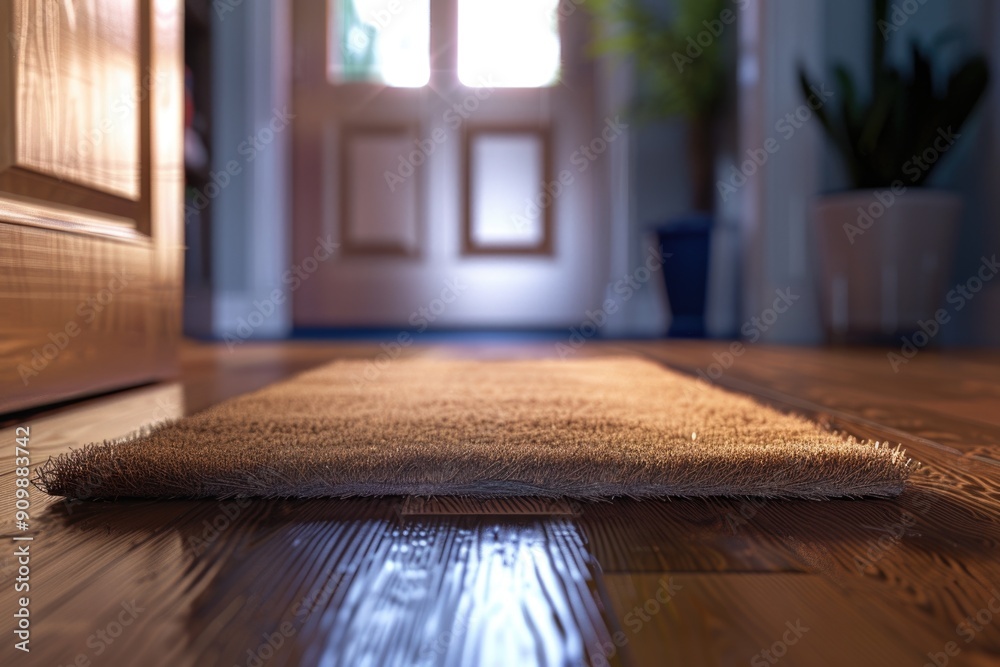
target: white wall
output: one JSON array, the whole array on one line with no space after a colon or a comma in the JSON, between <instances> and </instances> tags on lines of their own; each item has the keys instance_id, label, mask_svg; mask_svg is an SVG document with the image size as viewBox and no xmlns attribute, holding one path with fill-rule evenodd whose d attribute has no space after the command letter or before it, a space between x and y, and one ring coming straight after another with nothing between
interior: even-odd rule
<instances>
[{"instance_id":1,"label":"white wall","mask_svg":"<svg viewBox=\"0 0 1000 667\"><path fill-rule=\"evenodd\" d=\"M263 301L281 283L280 276L287 269L290 226L288 196L290 130L275 133L264 149L247 152L246 139L266 127L276 112L289 103L291 43L289 0L223 5L228 11L213 11L215 97L213 107L212 172L225 172L227 163L234 161L241 167L213 201L213 275L216 287L213 330L217 337L235 336L241 321L255 311L254 301ZM290 303L284 303L252 331L255 337L281 337L291 330Z\"/></svg>"},{"instance_id":2,"label":"white wall","mask_svg":"<svg viewBox=\"0 0 1000 667\"><path fill-rule=\"evenodd\" d=\"M796 63L803 63L812 73L822 70L823 0L799 0L795 2L756 2L741 15L739 52L740 164L767 146L779 146L737 192L745 256L742 321L747 321L772 305L776 290L789 290L800 299L761 336L766 343L814 343L821 339L815 284L815 249L809 223L809 202L821 187L820 132L815 118L798 126L777 124L804 104L796 76Z\"/></svg>"},{"instance_id":3,"label":"white wall","mask_svg":"<svg viewBox=\"0 0 1000 667\"><path fill-rule=\"evenodd\" d=\"M996 180L1000 170L1000 38L1000 4L992 0L969 0L967 21L978 27L976 40L989 53L992 81L987 100L978 112L983 131L977 144L976 157L972 165L972 175L967 181L977 192L966 215L971 220L974 231L963 238L961 262L968 268L978 264L980 254L1000 254L1000 192ZM967 327L960 342L976 345L1000 345L1000 281L989 284L971 305Z\"/></svg>"}]
</instances>

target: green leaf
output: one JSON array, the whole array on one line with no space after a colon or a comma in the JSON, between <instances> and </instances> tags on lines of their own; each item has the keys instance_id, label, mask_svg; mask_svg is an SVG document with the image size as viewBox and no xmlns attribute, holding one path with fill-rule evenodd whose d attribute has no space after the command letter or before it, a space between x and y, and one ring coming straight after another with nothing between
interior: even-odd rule
<instances>
[{"instance_id":1,"label":"green leaf","mask_svg":"<svg viewBox=\"0 0 1000 667\"><path fill-rule=\"evenodd\" d=\"M834 73L842 96L837 117L822 108L816 114L841 156L856 188L889 187L894 180L905 177L906 183L913 180L901 171L911 158L932 146L940 131L958 132L967 121L984 95L990 76L987 61L981 55L969 58L949 74L945 86L935 80L934 51L942 45L955 40L955 33L941 33L929 50L914 41L910 47L911 66L904 70L887 64L884 59L886 43L878 24L886 16L888 0L873 0L871 34L871 89L864 101L850 73L840 65L835 68ZM807 100L811 93L809 79L800 68L799 75L803 95ZM925 183L935 165L919 174L916 184Z\"/></svg>"},{"instance_id":2,"label":"green leaf","mask_svg":"<svg viewBox=\"0 0 1000 667\"><path fill-rule=\"evenodd\" d=\"M596 39L591 48L595 53L614 54L632 58L639 78L638 95L642 98L637 107L650 117L680 115L692 118L710 117L717 114L730 82L727 72L727 44L735 40L736 26L723 24L723 33L714 36L707 45L693 39L707 30L706 25L720 20L720 16L729 6L729 0L677 0L675 13L670 19L650 9L643 0L591 0L586 5L613 32L609 36Z\"/></svg>"}]
</instances>

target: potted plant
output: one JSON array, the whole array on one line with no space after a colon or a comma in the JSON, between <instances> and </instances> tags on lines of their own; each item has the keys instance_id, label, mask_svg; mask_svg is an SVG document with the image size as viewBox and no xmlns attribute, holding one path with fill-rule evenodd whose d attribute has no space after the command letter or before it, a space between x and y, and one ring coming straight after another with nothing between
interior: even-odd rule
<instances>
[{"instance_id":1,"label":"potted plant","mask_svg":"<svg viewBox=\"0 0 1000 667\"><path fill-rule=\"evenodd\" d=\"M820 295L827 334L834 341L877 342L915 331L923 320L934 316L943 298L962 209L962 200L959 194L925 187L928 179L953 146L988 85L989 73L986 59L977 55L964 60L942 80L934 76L933 49L914 40L910 47L911 66L905 71L886 60L887 0L873 0L870 24L872 50L869 92L861 96L853 77L842 64L834 67L840 108L823 107L815 112L846 167L853 189L817 197L813 210L821 261ZM804 96L809 97L812 83L801 67L798 75ZM938 49L947 41L939 38L934 45Z\"/></svg>"},{"instance_id":2,"label":"potted plant","mask_svg":"<svg viewBox=\"0 0 1000 667\"><path fill-rule=\"evenodd\" d=\"M590 6L614 33L598 40L595 45L598 52L620 54L634 59L639 85L632 115L641 121L679 116L688 121L687 165L692 187L692 213L669 221L656 229L662 252L671 254L662 268L672 319L668 335L694 337L705 336L705 312L711 232L715 213L715 176L714 167L720 118L730 80L730 49L726 46L735 34L736 13L727 0L677 0L675 15L667 17L653 11L641 0L595 0Z\"/></svg>"}]
</instances>

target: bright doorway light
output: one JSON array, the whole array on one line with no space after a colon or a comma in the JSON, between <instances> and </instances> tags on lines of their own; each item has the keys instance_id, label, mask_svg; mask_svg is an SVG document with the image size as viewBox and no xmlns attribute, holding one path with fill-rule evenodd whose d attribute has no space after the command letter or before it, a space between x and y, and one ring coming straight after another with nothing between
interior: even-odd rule
<instances>
[{"instance_id":1,"label":"bright doorway light","mask_svg":"<svg viewBox=\"0 0 1000 667\"><path fill-rule=\"evenodd\" d=\"M559 0L458 0L458 78L465 85L471 87L540 87L552 85L558 80L560 67L560 44L557 12Z\"/></svg>"}]
</instances>

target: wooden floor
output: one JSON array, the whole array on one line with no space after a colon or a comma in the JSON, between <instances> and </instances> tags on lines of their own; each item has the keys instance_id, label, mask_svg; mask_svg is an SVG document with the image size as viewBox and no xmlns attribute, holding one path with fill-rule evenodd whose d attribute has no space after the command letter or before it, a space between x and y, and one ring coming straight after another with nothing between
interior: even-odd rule
<instances>
[{"instance_id":1,"label":"wooden floor","mask_svg":"<svg viewBox=\"0 0 1000 667\"><path fill-rule=\"evenodd\" d=\"M5 619L0 664L109 666L418 665L1000 665L1000 355L922 353L894 373L883 351L780 349L750 346L742 356L726 357L728 343L624 343L589 342L574 355L639 353L803 414L850 433L903 445L921 465L909 490L898 499L818 502L725 499L590 503L521 500L484 502L393 498L375 500L65 503L33 489L29 533L14 528L14 442L16 426L30 426L32 464L86 442L119 437L145 425L181 416L337 357L377 360L378 346L337 344L243 345L231 354L225 346L187 345L178 381L134 389L2 422L0 526L6 545L0 552L0 615ZM407 355L502 357L552 356L556 348L550 343L514 346L457 345L407 348ZM31 653L13 650L12 616L21 595L30 596ZM30 594L14 593L18 572L13 536L30 535Z\"/></svg>"}]
</instances>

